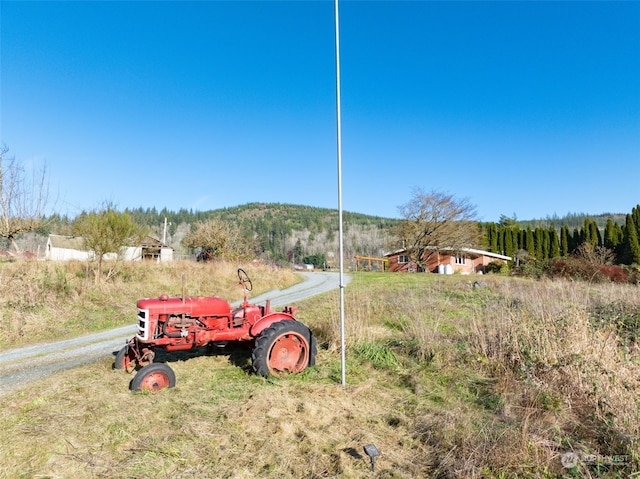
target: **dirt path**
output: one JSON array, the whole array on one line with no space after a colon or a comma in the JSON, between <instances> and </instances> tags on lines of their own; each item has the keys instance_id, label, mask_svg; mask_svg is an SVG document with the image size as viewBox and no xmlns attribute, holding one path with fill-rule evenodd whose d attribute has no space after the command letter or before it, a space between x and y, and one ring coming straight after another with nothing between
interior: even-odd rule
<instances>
[{"instance_id":1,"label":"dirt path","mask_svg":"<svg viewBox=\"0 0 640 479\"><path fill-rule=\"evenodd\" d=\"M46 377L56 372L87 364L111 356L117 351L135 334L136 324L126 326L103 332L66 340L14 349L0 353L0 395L17 390L33 382ZM315 272L313 273L299 273L304 276L304 281L290 288L283 290L274 290L248 300L254 303L260 303L270 299L272 306L277 307L297 302L306 298L332 290L339 287L339 273ZM345 275L344 281L346 286L351 277Z\"/></svg>"}]
</instances>

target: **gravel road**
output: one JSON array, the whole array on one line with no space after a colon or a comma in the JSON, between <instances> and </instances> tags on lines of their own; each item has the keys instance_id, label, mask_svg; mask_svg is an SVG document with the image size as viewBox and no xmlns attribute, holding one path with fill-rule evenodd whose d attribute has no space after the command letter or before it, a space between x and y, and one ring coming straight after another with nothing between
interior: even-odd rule
<instances>
[{"instance_id":1,"label":"gravel road","mask_svg":"<svg viewBox=\"0 0 640 479\"><path fill-rule=\"evenodd\" d=\"M66 340L14 349L0 353L0 395L15 391L33 382L46 377L56 372L87 364L111 356L123 346L127 340L134 336L136 329L134 314L130 325L103 332ZM306 298L332 290L339 287L339 273L327 272L314 272L312 273L299 273L304 277L304 281L284 290L273 290L262 295L248 298L253 303L262 303L270 298L273 308L295 303ZM345 285L351 280L346 274L344 280ZM240 305L239 301L232 305Z\"/></svg>"}]
</instances>

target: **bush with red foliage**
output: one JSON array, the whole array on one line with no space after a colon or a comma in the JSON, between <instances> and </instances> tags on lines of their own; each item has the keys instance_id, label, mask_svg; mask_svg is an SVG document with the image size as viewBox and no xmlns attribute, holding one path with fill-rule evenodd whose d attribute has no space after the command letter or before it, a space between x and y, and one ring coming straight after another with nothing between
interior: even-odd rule
<instances>
[{"instance_id":1,"label":"bush with red foliage","mask_svg":"<svg viewBox=\"0 0 640 479\"><path fill-rule=\"evenodd\" d=\"M639 276L637 271L630 270L624 267L612 265L597 265L576 257L563 257L551 260L545 270L546 274L552 277L559 277L567 279L578 279L596 282L604 282L609 281L617 283L638 283Z\"/></svg>"},{"instance_id":2,"label":"bush with red foliage","mask_svg":"<svg viewBox=\"0 0 640 479\"><path fill-rule=\"evenodd\" d=\"M611 281L617 283L627 283L629 280L629 276L626 270L620 266L608 265L602 265L598 267L599 273L603 276L607 278Z\"/></svg>"}]
</instances>

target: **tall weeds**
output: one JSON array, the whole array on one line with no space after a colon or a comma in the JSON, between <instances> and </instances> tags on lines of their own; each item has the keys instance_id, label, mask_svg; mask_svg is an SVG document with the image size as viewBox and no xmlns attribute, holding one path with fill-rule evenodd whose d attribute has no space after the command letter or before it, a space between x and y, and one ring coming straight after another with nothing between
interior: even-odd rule
<instances>
[{"instance_id":1,"label":"tall weeds","mask_svg":"<svg viewBox=\"0 0 640 479\"><path fill-rule=\"evenodd\" d=\"M236 269L243 266L251 276L255 289L251 294L255 295L273 288L283 288L299 280L291 271L273 268L259 263L252 263L247 265L222 262L198 263L187 261L157 264L148 262L130 263L119 262L111 267L112 275L109 280L94 285L93 271L86 262L73 261L61 263L52 262L20 261L0 263L0 348L35 342L62 338L128 324L135 322L135 307L137 299L145 297L154 297L166 292L173 296L182 296L182 276L185 275L186 295L220 296L231 302L242 299L242 290L238 285Z\"/></svg>"},{"instance_id":2,"label":"tall weeds","mask_svg":"<svg viewBox=\"0 0 640 479\"><path fill-rule=\"evenodd\" d=\"M417 402L410 408L414 423L413 436L435 450L437 473L445 477L490 477L509 471L529 477L551 477L568 471L560 463L561 454L572 451L599 456L625 456L627 472L637 466L637 440L640 436L640 356L633 327L640 321L640 293L637 287L628 285L487 277L477 289L469 278L416 275L384 281L384 275L359 275L346 291L346 342L348 355L376 366L381 362L416 394ZM319 324L320 334L329 350L336 350L340 339L335 306ZM576 473L591 475L589 466L581 465ZM386 348L394 353L393 359L382 360L388 355Z\"/></svg>"},{"instance_id":3,"label":"tall weeds","mask_svg":"<svg viewBox=\"0 0 640 479\"><path fill-rule=\"evenodd\" d=\"M595 449L604 454L626 454L630 445L640 436L640 420L638 394L638 380L640 371L638 354L621 348L621 341L614 324L601 321L594 323L590 315L593 302L608 299L618 301L622 294L631 307L640 308L640 295L634 286L619 286L614 294L609 285L597 286L581 283L541 281L528 283L510 282L497 285L495 299L472 322L472 333L470 337L474 347L493 369L504 369L513 375L513 381L502 385L506 395L517 396L514 406L524 407L533 403L539 411L550 411L556 416L557 440L573 448Z\"/></svg>"}]
</instances>

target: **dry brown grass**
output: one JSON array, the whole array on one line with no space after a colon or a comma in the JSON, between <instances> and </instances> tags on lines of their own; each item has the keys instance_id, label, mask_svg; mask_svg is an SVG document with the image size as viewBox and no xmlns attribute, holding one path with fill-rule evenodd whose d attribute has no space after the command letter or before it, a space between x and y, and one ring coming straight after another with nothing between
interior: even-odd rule
<instances>
[{"instance_id":1,"label":"dry brown grass","mask_svg":"<svg viewBox=\"0 0 640 479\"><path fill-rule=\"evenodd\" d=\"M253 295L275 288L281 289L293 284L299 280L291 271L273 268L259 263L235 264L224 262L197 263L189 261L166 263L119 263L114 266L110 280L94 285L93 271L87 263L74 261L62 263L50 262L21 261L0 263L0 349L47 340L53 340L134 323L136 300L143 297L154 297L164 293L176 296L182 296L182 274L186 277L186 295L217 295L231 301L242 299L242 289L237 286L237 267L244 267L251 275L255 289Z\"/></svg>"},{"instance_id":2,"label":"dry brown grass","mask_svg":"<svg viewBox=\"0 0 640 479\"><path fill-rule=\"evenodd\" d=\"M155 394L131 394L126 388L131 376L110 369L110 360L58 374L23 391L6 396L0 414L0 477L253 478L482 478L629 477L638 470L639 397L640 362L629 320L640 314L640 293L637 287L485 277L486 287L474 288L470 276L358 274L345 291L347 330L347 387L340 386L339 315L336 292L301 303L298 317L313 328L321 343L316 367L285 379L266 381L247 373L250 353L242 349L170 363L178 378L178 387ZM606 461L621 455L622 463L599 468L583 460L573 470L562 467L561 456L571 451L588 453ZM374 442L382 453L372 474L361 446Z\"/></svg>"},{"instance_id":3,"label":"dry brown grass","mask_svg":"<svg viewBox=\"0 0 640 479\"><path fill-rule=\"evenodd\" d=\"M383 276L364 282L355 281L347 290L347 344L354 356L363 355L360 343L374 343L374 363L380 347L390 349L405 362L396 370L407 378L406 384L415 394L413 434L434 448L438 472L446 477L492 477L500 475L527 477L551 477L568 472L559 462L565 452L587 453L606 461L622 455L627 468L612 467L608 477L624 477L637 467L640 426L640 348L627 318L626 338L620 335L620 315L626 312L640 326L640 292L636 286L557 281L536 281L486 276L486 287L474 288L472 278L427 276L404 279L378 289L376 284ZM335 310L330 318L314 318L313 325L330 350L337 350L339 331ZM582 464L573 473L592 478L588 464ZM610 309L618 323L597 317ZM603 477L603 469L592 477Z\"/></svg>"},{"instance_id":4,"label":"dry brown grass","mask_svg":"<svg viewBox=\"0 0 640 479\"><path fill-rule=\"evenodd\" d=\"M527 427L542 428L535 433L547 438L535 447L536 451L546 450L550 456L555 449L596 450L603 455L629 454L640 435L640 404L638 400L640 372L640 356L637 349L630 350L617 332L615 324L595 322L590 313L595 302L614 304L623 301L635 308L636 314L640 314L640 292L633 286L542 281L538 282L503 282L496 284L496 295L486 310L490 314L477 317L472 321L473 348L481 353L480 359L493 368L500 368L500 394L507 399L507 416L518 409L527 421Z\"/></svg>"},{"instance_id":5,"label":"dry brown grass","mask_svg":"<svg viewBox=\"0 0 640 479\"><path fill-rule=\"evenodd\" d=\"M422 454L428 448L405 437L405 429L391 421L389 411L401 406L406 393L393 387L372 395L376 387L372 380L344 389L325 381L286 380L268 382L231 367L226 357L199 357L184 363L171 363L180 379L177 388L154 395L128 393L126 385L128 377L120 371L111 371L107 361L51 378L38 385L36 390L29 390L11 396L0 414L4 427L0 434L3 447L0 451L1 477L93 478L97 477L158 478L352 477L356 478L371 477L368 462L363 456L362 445L373 441L386 455L378 461L378 470L400 470L381 477L421 477L420 469L406 453L408 447L415 454Z\"/></svg>"}]
</instances>

